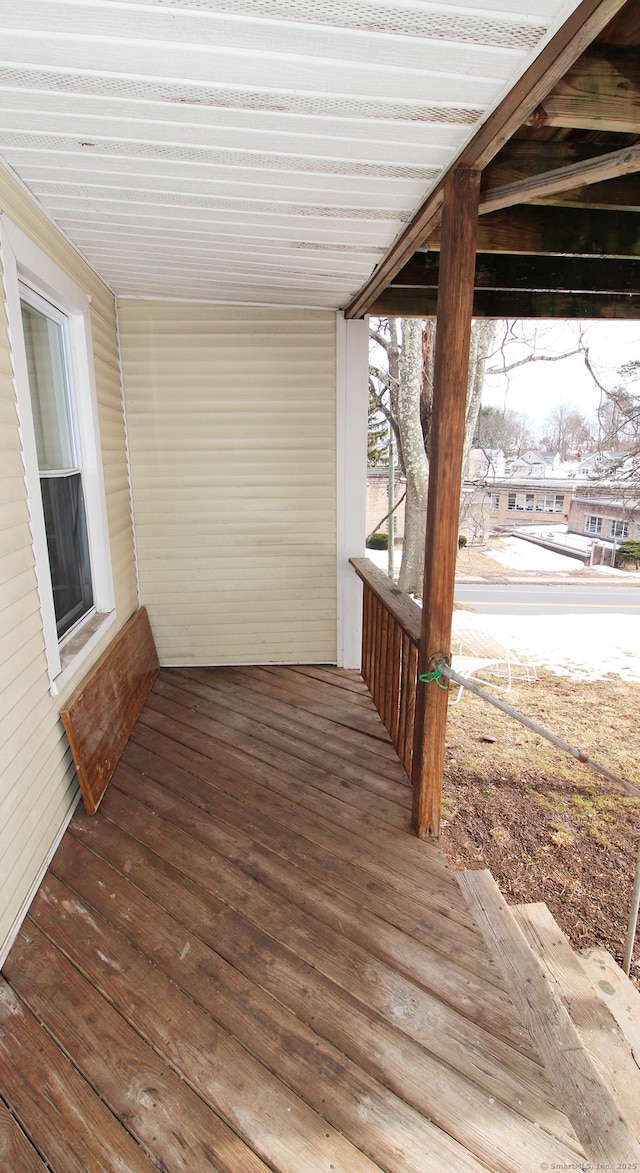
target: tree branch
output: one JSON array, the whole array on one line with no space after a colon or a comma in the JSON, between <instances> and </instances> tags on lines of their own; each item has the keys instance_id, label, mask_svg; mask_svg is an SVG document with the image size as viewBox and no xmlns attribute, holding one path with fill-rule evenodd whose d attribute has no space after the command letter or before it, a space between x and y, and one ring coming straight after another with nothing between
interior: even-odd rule
<instances>
[{"instance_id":1,"label":"tree branch","mask_svg":"<svg viewBox=\"0 0 640 1173\"><path fill-rule=\"evenodd\" d=\"M368 541L395 512L405 499L406 497L406 488L401 497L397 501L392 508L377 524L365 540Z\"/></svg>"}]
</instances>

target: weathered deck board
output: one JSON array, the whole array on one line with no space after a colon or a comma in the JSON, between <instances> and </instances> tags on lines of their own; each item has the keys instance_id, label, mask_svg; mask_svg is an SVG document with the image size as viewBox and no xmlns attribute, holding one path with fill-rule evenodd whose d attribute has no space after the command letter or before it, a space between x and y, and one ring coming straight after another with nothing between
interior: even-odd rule
<instances>
[{"instance_id":1,"label":"weathered deck board","mask_svg":"<svg viewBox=\"0 0 640 1173\"><path fill-rule=\"evenodd\" d=\"M110 1130L136 1153L123 1168L208 1169L302 1173L386 1170L390 1173L490 1170L518 1173L554 1163L579 1163L583 1154L437 844L420 842L409 834L410 795L361 679L330 668L162 670L95 819L76 813L4 968L8 996L23 1005L27 1022L44 1036L51 1069L68 1070L68 1114L76 1111L97 1144L108 1145ZM13 1133L57 1172L101 1167L84 1155L66 1162L39 1100L48 1093L33 1069L20 1095L6 1096ZM12 1014L0 1030L18 1048L22 1020ZM60 1116L60 1137L70 1126Z\"/></svg>"},{"instance_id":2,"label":"weathered deck board","mask_svg":"<svg viewBox=\"0 0 640 1173\"><path fill-rule=\"evenodd\" d=\"M33 1142L54 1167L74 1173L98 1172L108 1167L133 1173L150 1173L154 1165L74 1067L67 1056L55 1043L28 1007L28 998L22 1001L4 980L0 985L0 1020L2 1024L2 1046L0 1050L0 1081L5 1099L18 1119L22 1120ZM18 1173L22 1165L6 1163L2 1167L7 1173ZM44 981L55 980L55 974L43 974ZM36 963L41 966L46 959L42 955ZM12 954L11 965L16 964Z\"/></svg>"},{"instance_id":3,"label":"weathered deck board","mask_svg":"<svg viewBox=\"0 0 640 1173\"><path fill-rule=\"evenodd\" d=\"M9 1170L19 1170L23 1173L46 1173L46 1166L2 1101L0 1101L0 1167Z\"/></svg>"},{"instance_id":4,"label":"weathered deck board","mask_svg":"<svg viewBox=\"0 0 640 1173\"><path fill-rule=\"evenodd\" d=\"M149 730L140 722L127 749L126 764L141 770L180 794L184 784L191 801L242 830L251 831L253 838L311 875L326 881L360 906L369 910L429 947L454 956L459 964L504 989L497 967L489 958L479 934L460 920L452 920L446 901L446 893L432 903L422 902L418 908L410 895L390 886L386 879L376 879L361 867L357 857L358 841L346 834L344 854L336 853L336 828L313 810L300 809L299 793L270 789L252 776L250 786L238 762L222 763L217 749L209 756L186 748L163 734ZM192 771L196 764L197 776Z\"/></svg>"}]
</instances>

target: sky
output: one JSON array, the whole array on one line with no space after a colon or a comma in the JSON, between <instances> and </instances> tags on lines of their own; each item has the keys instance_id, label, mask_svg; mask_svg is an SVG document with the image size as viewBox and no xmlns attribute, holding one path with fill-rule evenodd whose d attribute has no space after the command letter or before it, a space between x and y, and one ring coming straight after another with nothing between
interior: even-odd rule
<instances>
[{"instance_id":1,"label":"sky","mask_svg":"<svg viewBox=\"0 0 640 1173\"><path fill-rule=\"evenodd\" d=\"M600 392L594 385L581 356L575 356L561 361L530 363L513 370L507 377L487 375L483 395L483 405L512 409L529 416L535 429L541 427L551 409L563 401L592 419L600 401ZM576 326L584 327L589 340L591 360L595 363L602 383L614 386L621 381L615 377L619 366L633 359L640 360L640 322L606 321L601 320L587 323L547 322L524 324L529 331L538 327L540 353L561 353L576 348ZM507 352L508 362L523 357L531 350L512 344ZM487 365L500 365L500 355ZM640 384L636 383L630 389L640 394Z\"/></svg>"}]
</instances>

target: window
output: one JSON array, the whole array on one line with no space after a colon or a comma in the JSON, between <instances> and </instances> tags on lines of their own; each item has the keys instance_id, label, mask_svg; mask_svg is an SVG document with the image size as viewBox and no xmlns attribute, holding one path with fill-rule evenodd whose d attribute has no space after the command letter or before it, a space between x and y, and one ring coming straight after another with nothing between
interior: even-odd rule
<instances>
[{"instance_id":1,"label":"window","mask_svg":"<svg viewBox=\"0 0 640 1173\"><path fill-rule=\"evenodd\" d=\"M496 493L491 493L491 509L494 511L498 511L500 506L500 494Z\"/></svg>"},{"instance_id":2,"label":"window","mask_svg":"<svg viewBox=\"0 0 640 1173\"><path fill-rule=\"evenodd\" d=\"M89 297L5 216L0 219L8 313L30 514L47 658L52 694L57 694L115 619L113 590L92 359Z\"/></svg>"},{"instance_id":3,"label":"window","mask_svg":"<svg viewBox=\"0 0 640 1173\"><path fill-rule=\"evenodd\" d=\"M610 538L621 538L626 539L629 534L629 522L621 520L610 520Z\"/></svg>"},{"instance_id":4,"label":"window","mask_svg":"<svg viewBox=\"0 0 640 1173\"><path fill-rule=\"evenodd\" d=\"M77 419L70 357L67 317L28 287L20 284L21 313L48 554L50 569L57 634L60 638L93 607L93 592L80 453L77 435Z\"/></svg>"},{"instance_id":5,"label":"window","mask_svg":"<svg viewBox=\"0 0 640 1173\"><path fill-rule=\"evenodd\" d=\"M536 509L537 512L546 512L563 513L564 509L564 496L561 494L546 493L538 495Z\"/></svg>"},{"instance_id":6,"label":"window","mask_svg":"<svg viewBox=\"0 0 640 1173\"><path fill-rule=\"evenodd\" d=\"M534 508L534 494L521 492L518 493L512 492L508 494L508 510L523 511L533 512Z\"/></svg>"},{"instance_id":7,"label":"window","mask_svg":"<svg viewBox=\"0 0 640 1173\"><path fill-rule=\"evenodd\" d=\"M585 515L584 528L585 532L595 534L601 534L603 517L592 515Z\"/></svg>"}]
</instances>

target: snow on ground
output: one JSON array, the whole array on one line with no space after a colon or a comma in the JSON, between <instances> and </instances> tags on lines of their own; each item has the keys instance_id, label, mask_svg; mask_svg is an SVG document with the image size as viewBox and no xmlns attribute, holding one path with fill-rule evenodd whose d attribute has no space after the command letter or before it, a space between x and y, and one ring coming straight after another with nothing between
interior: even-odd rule
<instances>
[{"instance_id":1,"label":"snow on ground","mask_svg":"<svg viewBox=\"0 0 640 1173\"><path fill-rule=\"evenodd\" d=\"M640 680L640 617L626 614L497 615L457 610L453 616L454 630L463 628L483 631L511 649L518 656L561 675L567 675L576 679L596 680L610 673L628 680ZM495 558L501 555L511 560L504 564L526 571L560 572L559 577L564 577L568 571L581 568L579 562L524 541L504 539L504 550L492 552ZM388 565L388 551L367 550L367 556L386 573ZM606 567L597 567L604 574L625 574ZM400 562L400 551L395 551L396 568Z\"/></svg>"},{"instance_id":2,"label":"snow on ground","mask_svg":"<svg viewBox=\"0 0 640 1173\"><path fill-rule=\"evenodd\" d=\"M569 573L581 569L582 564L577 559L553 552L537 545L515 537L505 537L502 541L499 549L481 551L484 555L506 566L524 571L557 572Z\"/></svg>"},{"instance_id":3,"label":"snow on ground","mask_svg":"<svg viewBox=\"0 0 640 1173\"><path fill-rule=\"evenodd\" d=\"M388 571L388 551L371 549L367 548L365 553L367 558L371 560L376 566L386 572ZM394 550L394 561L396 577L401 563L402 553L400 549Z\"/></svg>"},{"instance_id":4,"label":"snow on ground","mask_svg":"<svg viewBox=\"0 0 640 1173\"><path fill-rule=\"evenodd\" d=\"M545 667L557 674L585 680L600 679L609 672L627 680L640 680L640 617L623 614L502 615L488 614L457 610L453 617L454 631L461 628L478 630L487 633L512 650L517 657L529 660L539 667Z\"/></svg>"}]
</instances>

